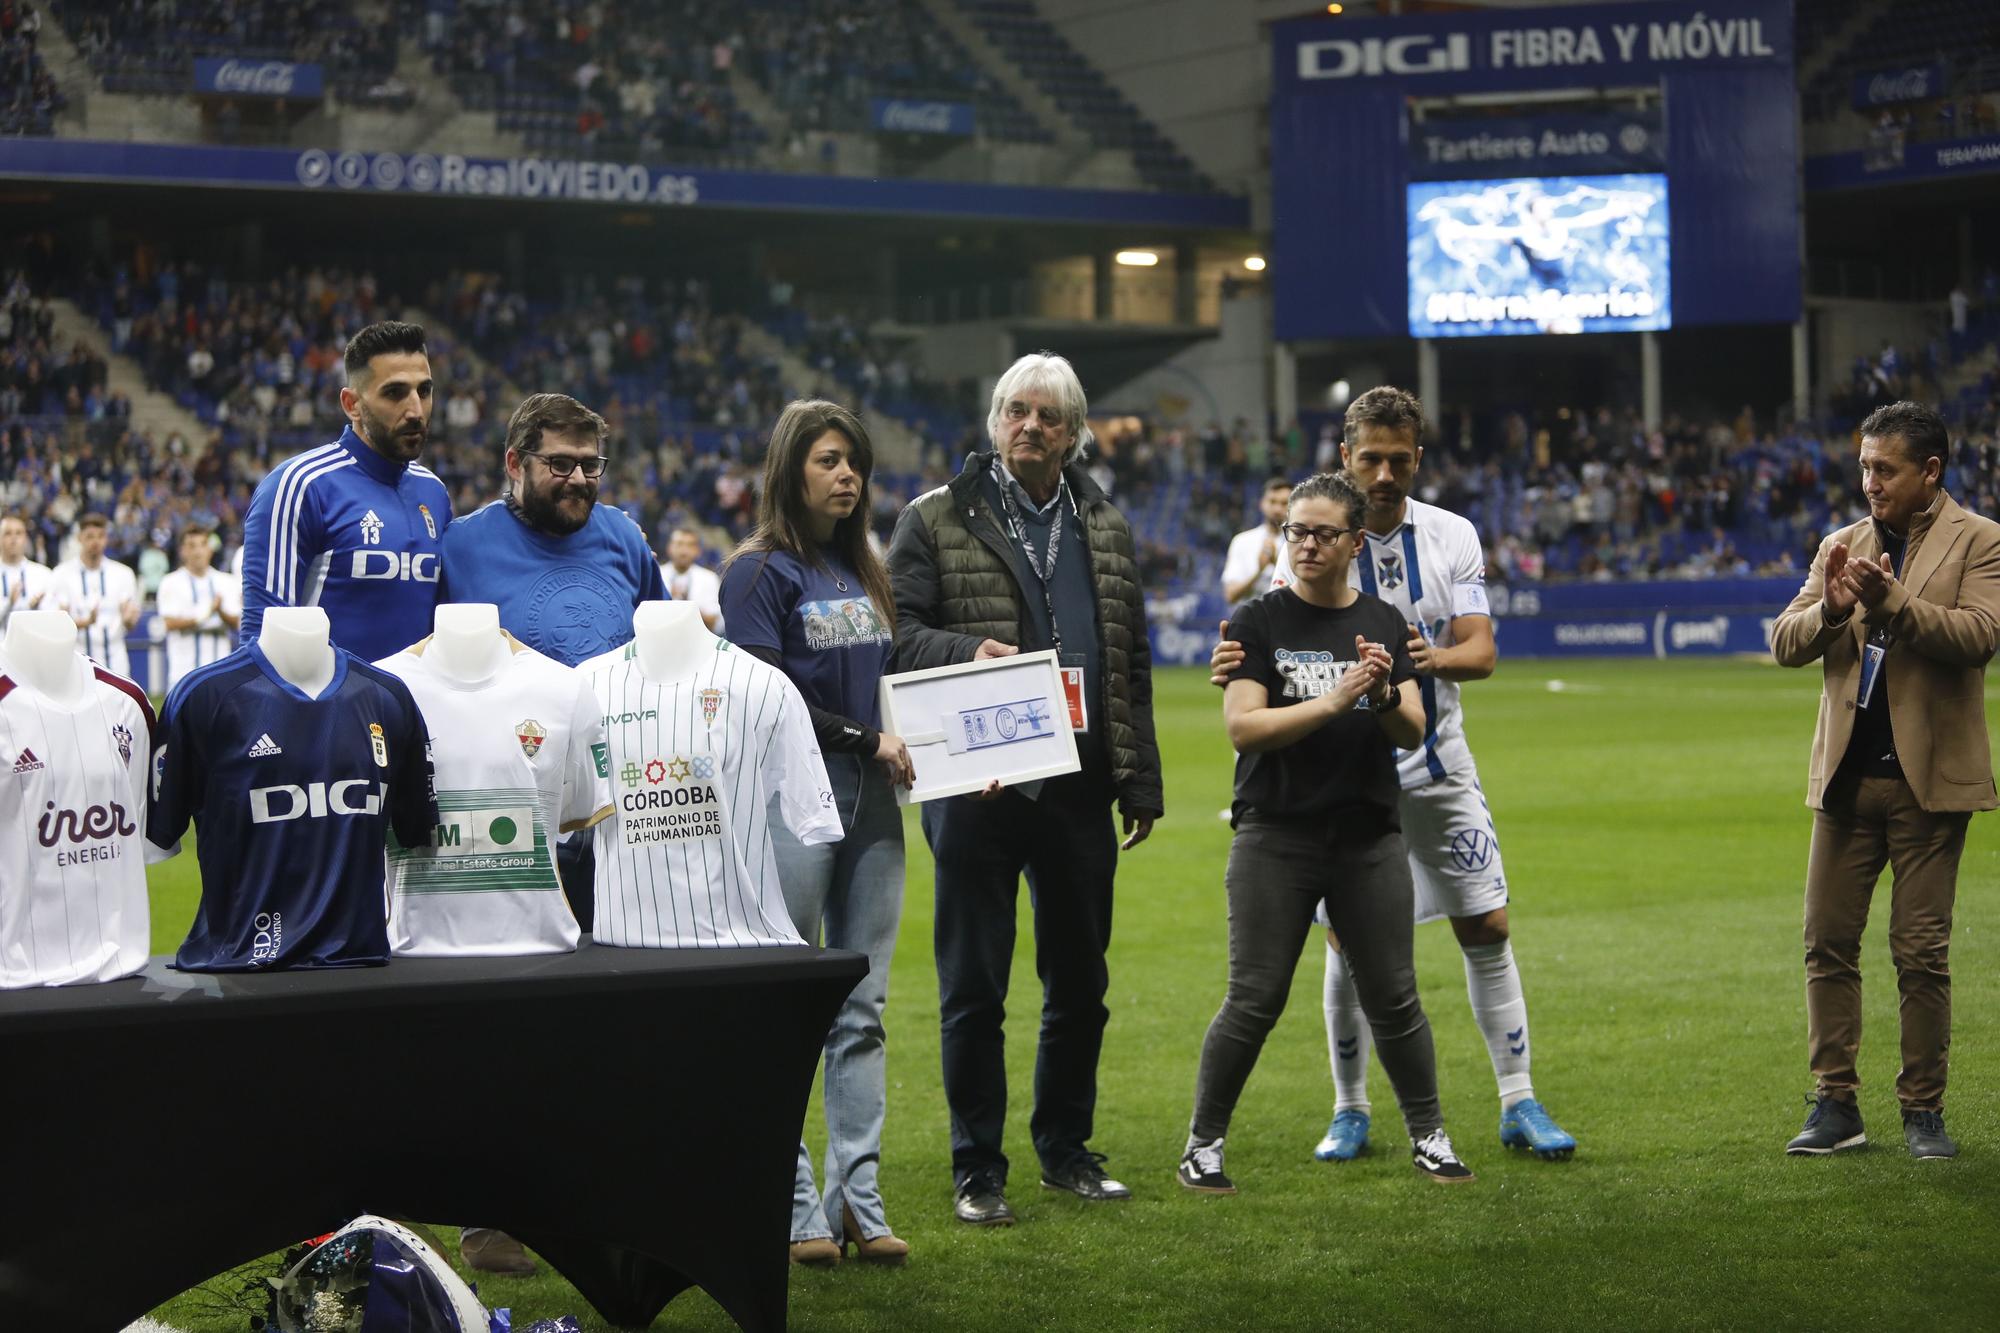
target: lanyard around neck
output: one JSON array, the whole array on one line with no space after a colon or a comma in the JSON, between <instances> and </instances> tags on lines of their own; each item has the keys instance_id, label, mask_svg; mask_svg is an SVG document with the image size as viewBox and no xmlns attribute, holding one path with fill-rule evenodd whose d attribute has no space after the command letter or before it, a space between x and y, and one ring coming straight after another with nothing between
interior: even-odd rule
<instances>
[{"instance_id":1,"label":"lanyard around neck","mask_svg":"<svg viewBox=\"0 0 2000 1333\"><path fill-rule=\"evenodd\" d=\"M1049 622L1052 644L1060 659L1062 646L1051 590L1059 554L1063 529L1059 509L1052 515L1050 535L1045 560L1037 554L1021 519L1018 505L1013 494L1014 483L996 460L992 465L994 479L998 488L1002 507L1011 535L1021 547L1042 592ZM1060 480L1057 498L1067 498L1073 514L1078 510L1065 480Z\"/></svg>"}]
</instances>

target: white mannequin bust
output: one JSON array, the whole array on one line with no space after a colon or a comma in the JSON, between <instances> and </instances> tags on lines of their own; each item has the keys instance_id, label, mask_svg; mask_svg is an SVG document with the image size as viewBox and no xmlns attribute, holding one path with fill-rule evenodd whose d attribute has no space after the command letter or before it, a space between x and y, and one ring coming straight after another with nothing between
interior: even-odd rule
<instances>
[{"instance_id":1,"label":"white mannequin bust","mask_svg":"<svg viewBox=\"0 0 2000 1333\"><path fill-rule=\"evenodd\" d=\"M76 623L66 612L58 609L18 610L9 618L4 645L6 672L58 705L70 706L80 701L87 692L92 673L87 668L80 670Z\"/></svg>"},{"instance_id":2,"label":"white mannequin bust","mask_svg":"<svg viewBox=\"0 0 2000 1333\"><path fill-rule=\"evenodd\" d=\"M280 676L309 697L316 699L331 685L335 672L336 657L330 642L330 623L324 609L317 607L272 607L265 611L257 642L260 649Z\"/></svg>"},{"instance_id":3,"label":"white mannequin bust","mask_svg":"<svg viewBox=\"0 0 2000 1333\"><path fill-rule=\"evenodd\" d=\"M691 602L667 600L641 602L634 611L633 623L638 662L644 675L653 680L673 680L692 674L713 649L716 639L703 622L698 606Z\"/></svg>"},{"instance_id":4,"label":"white mannequin bust","mask_svg":"<svg viewBox=\"0 0 2000 1333\"><path fill-rule=\"evenodd\" d=\"M444 675L461 684L474 685L490 680L507 660L511 650L500 629L497 605L489 603L439 604L434 614L434 632L426 653Z\"/></svg>"}]
</instances>

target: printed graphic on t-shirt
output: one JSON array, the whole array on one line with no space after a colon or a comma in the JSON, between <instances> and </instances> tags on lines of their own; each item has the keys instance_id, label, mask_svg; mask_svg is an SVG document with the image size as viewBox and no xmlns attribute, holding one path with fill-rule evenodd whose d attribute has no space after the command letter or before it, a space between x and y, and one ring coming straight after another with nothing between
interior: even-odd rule
<instances>
[{"instance_id":1,"label":"printed graphic on t-shirt","mask_svg":"<svg viewBox=\"0 0 2000 1333\"><path fill-rule=\"evenodd\" d=\"M1273 658L1276 670L1286 680L1280 695L1287 698L1316 699L1332 691L1346 671L1358 665L1357 661L1338 659L1330 652L1322 650L1291 650L1280 648L1274 651ZM1357 701L1357 707L1368 707L1368 701L1364 698Z\"/></svg>"},{"instance_id":2,"label":"printed graphic on t-shirt","mask_svg":"<svg viewBox=\"0 0 2000 1333\"><path fill-rule=\"evenodd\" d=\"M540 815L536 788L524 787L440 791L437 796L440 820L434 831L432 847L410 856L392 838L391 859L400 872L399 889L413 893L466 892L539 888L553 873L546 828Z\"/></svg>"},{"instance_id":3,"label":"printed graphic on t-shirt","mask_svg":"<svg viewBox=\"0 0 2000 1333\"><path fill-rule=\"evenodd\" d=\"M719 838L724 832L722 809L714 786L716 757L709 754L641 755L628 757L618 774L622 789L617 802L622 817L617 827L622 845L633 847L695 839Z\"/></svg>"},{"instance_id":4,"label":"printed graphic on t-shirt","mask_svg":"<svg viewBox=\"0 0 2000 1333\"><path fill-rule=\"evenodd\" d=\"M805 602L798 607L804 625L807 647L816 651L891 641L893 633L882 621L869 598L863 597Z\"/></svg>"}]
</instances>

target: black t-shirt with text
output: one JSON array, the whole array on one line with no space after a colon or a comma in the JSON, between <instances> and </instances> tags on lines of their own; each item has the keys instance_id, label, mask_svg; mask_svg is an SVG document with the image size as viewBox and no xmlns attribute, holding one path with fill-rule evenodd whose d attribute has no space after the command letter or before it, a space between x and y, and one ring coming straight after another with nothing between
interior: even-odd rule
<instances>
[{"instance_id":1,"label":"black t-shirt with text","mask_svg":"<svg viewBox=\"0 0 2000 1333\"><path fill-rule=\"evenodd\" d=\"M1286 748L1237 756L1233 815L1283 819L1330 819L1336 832L1397 830L1400 789L1393 746L1364 697L1355 706ZM1246 658L1230 678L1257 681L1266 687L1269 707L1289 707L1331 693L1341 676L1357 662L1356 635L1385 646L1392 656L1391 681L1400 684L1416 675L1406 647L1407 630L1401 614L1382 600L1360 593L1351 605L1337 610L1313 606L1285 587L1261 595L1243 606L1229 622L1229 635L1242 644Z\"/></svg>"}]
</instances>

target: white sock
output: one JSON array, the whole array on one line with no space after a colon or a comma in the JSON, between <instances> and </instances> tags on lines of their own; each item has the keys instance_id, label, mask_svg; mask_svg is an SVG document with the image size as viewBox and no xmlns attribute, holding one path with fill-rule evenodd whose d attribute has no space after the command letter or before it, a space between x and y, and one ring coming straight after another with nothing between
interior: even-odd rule
<instances>
[{"instance_id":1,"label":"white sock","mask_svg":"<svg viewBox=\"0 0 2000 1333\"><path fill-rule=\"evenodd\" d=\"M1352 1109L1368 1113L1371 1109L1367 1094L1368 1065L1373 1038L1360 1005L1355 985L1346 967L1343 955L1329 943L1323 985L1323 999L1331 1068L1336 1095L1335 1112Z\"/></svg>"},{"instance_id":2,"label":"white sock","mask_svg":"<svg viewBox=\"0 0 2000 1333\"><path fill-rule=\"evenodd\" d=\"M1462 946L1471 1009L1489 1050L1503 1110L1533 1096L1526 1003L1509 941L1497 944Z\"/></svg>"}]
</instances>

